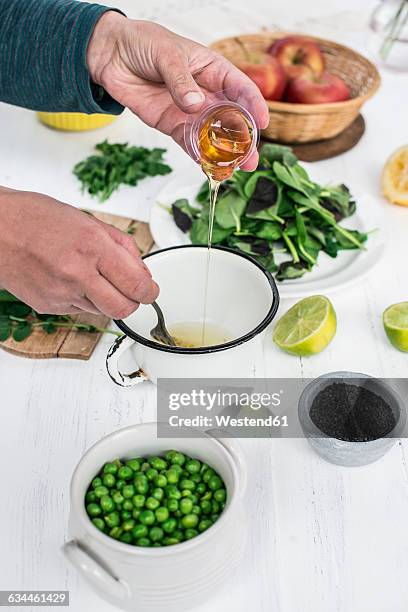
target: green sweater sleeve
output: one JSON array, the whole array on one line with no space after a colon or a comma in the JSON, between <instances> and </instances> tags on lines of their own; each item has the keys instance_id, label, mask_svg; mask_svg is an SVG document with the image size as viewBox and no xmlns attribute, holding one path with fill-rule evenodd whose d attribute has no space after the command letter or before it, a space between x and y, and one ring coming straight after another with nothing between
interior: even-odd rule
<instances>
[{"instance_id":1,"label":"green sweater sleeve","mask_svg":"<svg viewBox=\"0 0 408 612\"><path fill-rule=\"evenodd\" d=\"M119 114L124 108L102 89L91 82L86 60L87 47L95 25L104 12L112 9L100 5L72 0L0 0L0 101L35 110L54 112L71 112Z\"/></svg>"}]
</instances>

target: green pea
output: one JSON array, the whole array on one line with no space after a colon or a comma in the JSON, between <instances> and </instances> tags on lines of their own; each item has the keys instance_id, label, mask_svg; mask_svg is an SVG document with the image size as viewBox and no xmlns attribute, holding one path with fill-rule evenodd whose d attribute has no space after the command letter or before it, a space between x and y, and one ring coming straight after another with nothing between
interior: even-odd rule
<instances>
[{"instance_id":1,"label":"green pea","mask_svg":"<svg viewBox=\"0 0 408 612\"><path fill-rule=\"evenodd\" d=\"M210 518L211 518L212 522L214 523L218 520L219 516L219 514L212 514Z\"/></svg>"},{"instance_id":2,"label":"green pea","mask_svg":"<svg viewBox=\"0 0 408 612\"><path fill-rule=\"evenodd\" d=\"M177 538L171 537L165 537L163 540L163 544L167 546L174 545L180 543L180 542Z\"/></svg>"},{"instance_id":3,"label":"green pea","mask_svg":"<svg viewBox=\"0 0 408 612\"><path fill-rule=\"evenodd\" d=\"M159 542L153 542L152 545L152 547L160 547L163 545Z\"/></svg>"},{"instance_id":4,"label":"green pea","mask_svg":"<svg viewBox=\"0 0 408 612\"><path fill-rule=\"evenodd\" d=\"M125 485L122 490L121 492L124 498L128 499L132 498L135 494L136 493L135 488L133 485Z\"/></svg>"},{"instance_id":5,"label":"green pea","mask_svg":"<svg viewBox=\"0 0 408 612\"><path fill-rule=\"evenodd\" d=\"M105 527L105 523L103 519L101 518L94 518L93 517L92 522L100 531L104 531Z\"/></svg>"},{"instance_id":6,"label":"green pea","mask_svg":"<svg viewBox=\"0 0 408 612\"><path fill-rule=\"evenodd\" d=\"M137 508L141 508L144 506L145 502L145 496L140 494L136 494L138 495L134 495L132 499L133 505Z\"/></svg>"},{"instance_id":7,"label":"green pea","mask_svg":"<svg viewBox=\"0 0 408 612\"><path fill-rule=\"evenodd\" d=\"M137 539L145 537L148 535L148 529L146 525L141 524L137 524L133 527L132 532L132 534L133 538L137 540Z\"/></svg>"},{"instance_id":8,"label":"green pea","mask_svg":"<svg viewBox=\"0 0 408 612\"><path fill-rule=\"evenodd\" d=\"M138 473L134 480L134 485L137 492L138 493L144 495L148 492L148 481L145 475L143 474Z\"/></svg>"},{"instance_id":9,"label":"green pea","mask_svg":"<svg viewBox=\"0 0 408 612\"><path fill-rule=\"evenodd\" d=\"M105 516L105 520L106 524L109 528L111 528L119 526L120 522L120 516L118 512L117 511L113 511Z\"/></svg>"},{"instance_id":10,"label":"green pea","mask_svg":"<svg viewBox=\"0 0 408 612\"><path fill-rule=\"evenodd\" d=\"M112 528L109 533L110 536L115 539L119 539L122 534L122 530L120 527L116 526Z\"/></svg>"},{"instance_id":11,"label":"green pea","mask_svg":"<svg viewBox=\"0 0 408 612\"><path fill-rule=\"evenodd\" d=\"M201 509L198 505L194 505L191 512L192 514L201 515L202 510Z\"/></svg>"},{"instance_id":12,"label":"green pea","mask_svg":"<svg viewBox=\"0 0 408 612\"><path fill-rule=\"evenodd\" d=\"M109 495L109 491L107 487L103 486L99 486L95 488L95 495L99 498L103 497L101 496Z\"/></svg>"},{"instance_id":13,"label":"green pea","mask_svg":"<svg viewBox=\"0 0 408 612\"><path fill-rule=\"evenodd\" d=\"M95 491L88 491L85 497L85 501L88 503L92 503L97 502L98 499L94 492Z\"/></svg>"},{"instance_id":14,"label":"green pea","mask_svg":"<svg viewBox=\"0 0 408 612\"><path fill-rule=\"evenodd\" d=\"M202 532L212 526L213 522L209 519L203 519L199 522L198 529L201 533Z\"/></svg>"},{"instance_id":15,"label":"green pea","mask_svg":"<svg viewBox=\"0 0 408 612\"><path fill-rule=\"evenodd\" d=\"M196 493L201 496L202 495L206 492L207 489L206 484L205 484L201 482L197 485L196 489Z\"/></svg>"},{"instance_id":16,"label":"green pea","mask_svg":"<svg viewBox=\"0 0 408 612\"><path fill-rule=\"evenodd\" d=\"M105 486L109 488L113 488L115 486L116 482L115 476L111 474L105 474L103 477L102 481Z\"/></svg>"},{"instance_id":17,"label":"green pea","mask_svg":"<svg viewBox=\"0 0 408 612\"><path fill-rule=\"evenodd\" d=\"M184 533L186 541L187 540L191 539L195 537L200 533L195 529L191 528L187 528Z\"/></svg>"},{"instance_id":18,"label":"green pea","mask_svg":"<svg viewBox=\"0 0 408 612\"><path fill-rule=\"evenodd\" d=\"M146 472L146 476L149 481L152 481L157 477L159 473L156 469L152 468L149 468Z\"/></svg>"},{"instance_id":19,"label":"green pea","mask_svg":"<svg viewBox=\"0 0 408 612\"><path fill-rule=\"evenodd\" d=\"M206 469L202 476L202 478L203 482L208 483L211 478L216 475L214 471L210 468L208 469Z\"/></svg>"},{"instance_id":20,"label":"green pea","mask_svg":"<svg viewBox=\"0 0 408 612\"><path fill-rule=\"evenodd\" d=\"M181 466L185 464L186 458L182 453L175 451L171 458L169 459L172 465L173 464L179 465Z\"/></svg>"},{"instance_id":21,"label":"green pea","mask_svg":"<svg viewBox=\"0 0 408 612\"><path fill-rule=\"evenodd\" d=\"M141 467L141 471L144 472L145 472L150 469L151 469L151 468L150 464L146 461L144 461Z\"/></svg>"},{"instance_id":22,"label":"green pea","mask_svg":"<svg viewBox=\"0 0 408 612\"><path fill-rule=\"evenodd\" d=\"M139 508L135 508L132 512L132 518L136 520L138 520L140 515L141 511Z\"/></svg>"},{"instance_id":23,"label":"green pea","mask_svg":"<svg viewBox=\"0 0 408 612\"><path fill-rule=\"evenodd\" d=\"M126 466L130 467L134 472L138 472L140 469L142 462L142 460L137 458L136 458L126 461Z\"/></svg>"},{"instance_id":24,"label":"green pea","mask_svg":"<svg viewBox=\"0 0 408 612\"><path fill-rule=\"evenodd\" d=\"M226 503L224 502L220 502L220 506L221 512L224 510Z\"/></svg>"},{"instance_id":25,"label":"green pea","mask_svg":"<svg viewBox=\"0 0 408 612\"><path fill-rule=\"evenodd\" d=\"M125 532L120 536L119 540L127 544L131 544L132 542L132 536L129 532Z\"/></svg>"},{"instance_id":26,"label":"green pea","mask_svg":"<svg viewBox=\"0 0 408 612\"><path fill-rule=\"evenodd\" d=\"M179 489L174 485L166 485L165 490L166 496L170 499L177 499L177 500L181 498L181 493Z\"/></svg>"},{"instance_id":27,"label":"green pea","mask_svg":"<svg viewBox=\"0 0 408 612\"><path fill-rule=\"evenodd\" d=\"M181 465L174 463L172 463L170 469L171 470L175 471L179 476L180 477L183 472L183 469Z\"/></svg>"},{"instance_id":28,"label":"green pea","mask_svg":"<svg viewBox=\"0 0 408 612\"><path fill-rule=\"evenodd\" d=\"M193 502L188 498L184 498L180 500L179 508L180 508L181 513L187 515L191 513L193 508Z\"/></svg>"},{"instance_id":29,"label":"green pea","mask_svg":"<svg viewBox=\"0 0 408 612\"><path fill-rule=\"evenodd\" d=\"M118 470L118 466L113 462L108 462L110 463L106 463L103 468L103 473L106 474L111 474L115 475L116 474Z\"/></svg>"},{"instance_id":30,"label":"green pea","mask_svg":"<svg viewBox=\"0 0 408 612\"><path fill-rule=\"evenodd\" d=\"M198 499L197 495L193 494L189 496L189 499L192 501L193 505L197 505L199 500Z\"/></svg>"},{"instance_id":31,"label":"green pea","mask_svg":"<svg viewBox=\"0 0 408 612\"><path fill-rule=\"evenodd\" d=\"M169 534L173 532L176 528L177 526L177 522L175 518L168 518L167 520L163 522L161 526L164 531Z\"/></svg>"},{"instance_id":32,"label":"green pea","mask_svg":"<svg viewBox=\"0 0 408 612\"><path fill-rule=\"evenodd\" d=\"M196 484L190 479L182 479L180 482L180 488L184 490L188 490L192 491L195 490L196 486Z\"/></svg>"},{"instance_id":33,"label":"green pea","mask_svg":"<svg viewBox=\"0 0 408 612\"><path fill-rule=\"evenodd\" d=\"M166 503L169 512L174 512L178 510L179 506L179 502L175 499L168 499Z\"/></svg>"},{"instance_id":34,"label":"green pea","mask_svg":"<svg viewBox=\"0 0 408 612\"><path fill-rule=\"evenodd\" d=\"M185 469L191 474L197 474L199 473L201 468L201 462L195 459L191 459L185 463Z\"/></svg>"},{"instance_id":35,"label":"green pea","mask_svg":"<svg viewBox=\"0 0 408 612\"><path fill-rule=\"evenodd\" d=\"M165 470L167 469L168 465L166 460L161 457L151 457L150 459L149 457L149 462L152 466L154 468L158 470L158 471Z\"/></svg>"},{"instance_id":36,"label":"green pea","mask_svg":"<svg viewBox=\"0 0 408 612\"><path fill-rule=\"evenodd\" d=\"M165 459L170 462L172 462L171 461L173 457L177 452L177 451L172 449L167 451L164 454Z\"/></svg>"},{"instance_id":37,"label":"green pea","mask_svg":"<svg viewBox=\"0 0 408 612\"><path fill-rule=\"evenodd\" d=\"M129 499L125 499L122 506L123 510L130 511L134 510L133 509L133 504L131 500Z\"/></svg>"},{"instance_id":38,"label":"green pea","mask_svg":"<svg viewBox=\"0 0 408 612\"><path fill-rule=\"evenodd\" d=\"M188 528L195 528L197 525L199 521L199 517L195 514L186 514L181 520L182 526L187 529Z\"/></svg>"},{"instance_id":39,"label":"green pea","mask_svg":"<svg viewBox=\"0 0 408 612\"><path fill-rule=\"evenodd\" d=\"M197 474L190 474L190 478L197 486L200 482L201 484L201 475L196 473Z\"/></svg>"},{"instance_id":40,"label":"green pea","mask_svg":"<svg viewBox=\"0 0 408 612\"><path fill-rule=\"evenodd\" d=\"M166 486L167 484L167 479L165 475L163 474L159 474L155 479L154 481L156 486L160 488L162 488Z\"/></svg>"},{"instance_id":41,"label":"green pea","mask_svg":"<svg viewBox=\"0 0 408 612\"><path fill-rule=\"evenodd\" d=\"M155 513L157 521L161 523L165 521L169 518L169 512L167 508L163 506L160 506L160 507L156 509Z\"/></svg>"},{"instance_id":42,"label":"green pea","mask_svg":"<svg viewBox=\"0 0 408 612\"><path fill-rule=\"evenodd\" d=\"M116 483L116 489L120 491L126 483L124 480L119 479Z\"/></svg>"},{"instance_id":43,"label":"green pea","mask_svg":"<svg viewBox=\"0 0 408 612\"><path fill-rule=\"evenodd\" d=\"M100 486L102 485L102 479L99 477L95 477L92 481L92 487L95 489Z\"/></svg>"},{"instance_id":44,"label":"green pea","mask_svg":"<svg viewBox=\"0 0 408 612\"><path fill-rule=\"evenodd\" d=\"M133 475L133 471L130 467L125 465L119 468L118 473L119 478L124 480L126 481L131 479Z\"/></svg>"},{"instance_id":45,"label":"green pea","mask_svg":"<svg viewBox=\"0 0 408 612\"><path fill-rule=\"evenodd\" d=\"M142 511L139 517L139 521L143 524L149 526L154 524L155 520L155 515L152 510L147 509L147 510Z\"/></svg>"},{"instance_id":46,"label":"green pea","mask_svg":"<svg viewBox=\"0 0 408 612\"><path fill-rule=\"evenodd\" d=\"M145 504L146 508L153 510L157 509L160 505L160 501L156 499L153 497L148 497Z\"/></svg>"},{"instance_id":47,"label":"green pea","mask_svg":"<svg viewBox=\"0 0 408 612\"><path fill-rule=\"evenodd\" d=\"M220 510L220 506L218 502L217 501L213 501L212 504L212 513L215 514L219 514Z\"/></svg>"},{"instance_id":48,"label":"green pea","mask_svg":"<svg viewBox=\"0 0 408 612\"><path fill-rule=\"evenodd\" d=\"M220 488L214 492L214 500L218 502L224 502L226 499L226 490L222 488Z\"/></svg>"},{"instance_id":49,"label":"green pea","mask_svg":"<svg viewBox=\"0 0 408 612\"><path fill-rule=\"evenodd\" d=\"M124 532L131 531L135 526L135 520L129 518L129 519L124 521L121 526Z\"/></svg>"},{"instance_id":50,"label":"green pea","mask_svg":"<svg viewBox=\"0 0 408 612\"><path fill-rule=\"evenodd\" d=\"M175 484L177 483L179 479L179 475L177 471L172 468L170 468L166 473L166 478L168 483L171 484Z\"/></svg>"},{"instance_id":51,"label":"green pea","mask_svg":"<svg viewBox=\"0 0 408 612\"><path fill-rule=\"evenodd\" d=\"M158 487L157 487L152 491L151 495L157 500L160 501L163 499L164 495L164 491L162 488Z\"/></svg>"},{"instance_id":52,"label":"green pea","mask_svg":"<svg viewBox=\"0 0 408 612\"><path fill-rule=\"evenodd\" d=\"M179 540L179 542L183 541L185 538L184 534L184 530L179 529L179 530L174 531L171 535L171 537L173 537Z\"/></svg>"},{"instance_id":53,"label":"green pea","mask_svg":"<svg viewBox=\"0 0 408 612\"><path fill-rule=\"evenodd\" d=\"M124 498L122 494L118 491L114 491L112 494L112 498L116 505L120 505L124 502Z\"/></svg>"},{"instance_id":54,"label":"green pea","mask_svg":"<svg viewBox=\"0 0 408 612\"><path fill-rule=\"evenodd\" d=\"M132 518L132 513L129 511L122 511L120 514L122 521L124 521L128 520Z\"/></svg>"},{"instance_id":55,"label":"green pea","mask_svg":"<svg viewBox=\"0 0 408 612\"><path fill-rule=\"evenodd\" d=\"M110 496L106 495L100 498L100 505L104 513L108 513L114 511L116 508L115 504L113 500Z\"/></svg>"},{"instance_id":56,"label":"green pea","mask_svg":"<svg viewBox=\"0 0 408 612\"><path fill-rule=\"evenodd\" d=\"M152 527L149 531L149 537L152 542L158 542L163 539L164 534L163 530L159 527Z\"/></svg>"},{"instance_id":57,"label":"green pea","mask_svg":"<svg viewBox=\"0 0 408 612\"><path fill-rule=\"evenodd\" d=\"M201 501L200 506L202 510L203 514L209 515L212 511L212 505L211 501L207 500L203 500L205 501Z\"/></svg>"},{"instance_id":58,"label":"green pea","mask_svg":"<svg viewBox=\"0 0 408 612\"><path fill-rule=\"evenodd\" d=\"M202 496L201 501L209 500L211 499L213 494L212 493L211 491L208 491Z\"/></svg>"},{"instance_id":59,"label":"green pea","mask_svg":"<svg viewBox=\"0 0 408 612\"><path fill-rule=\"evenodd\" d=\"M87 505L87 512L89 516L94 517L98 516L102 514L102 510L100 506L98 504L94 503L91 503Z\"/></svg>"},{"instance_id":60,"label":"green pea","mask_svg":"<svg viewBox=\"0 0 408 612\"><path fill-rule=\"evenodd\" d=\"M208 480L208 487L213 491L215 491L223 487L223 482L219 476L215 475Z\"/></svg>"},{"instance_id":61,"label":"green pea","mask_svg":"<svg viewBox=\"0 0 408 612\"><path fill-rule=\"evenodd\" d=\"M201 467L200 471L202 475L206 470L211 469L209 465L207 463L203 462L201 463Z\"/></svg>"},{"instance_id":62,"label":"green pea","mask_svg":"<svg viewBox=\"0 0 408 612\"><path fill-rule=\"evenodd\" d=\"M147 538L143 537L141 538L139 538L136 542L137 545L143 547L148 547L151 545L151 541Z\"/></svg>"},{"instance_id":63,"label":"green pea","mask_svg":"<svg viewBox=\"0 0 408 612\"><path fill-rule=\"evenodd\" d=\"M181 491L181 496L184 497L192 497L193 494L191 490L187 489L185 489Z\"/></svg>"}]
</instances>

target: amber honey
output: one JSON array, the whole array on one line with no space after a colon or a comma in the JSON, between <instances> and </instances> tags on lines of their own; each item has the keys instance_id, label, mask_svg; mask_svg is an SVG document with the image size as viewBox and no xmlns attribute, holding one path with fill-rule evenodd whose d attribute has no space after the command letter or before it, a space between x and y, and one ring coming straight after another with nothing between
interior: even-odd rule
<instances>
[{"instance_id":1,"label":"amber honey","mask_svg":"<svg viewBox=\"0 0 408 612\"><path fill-rule=\"evenodd\" d=\"M198 147L201 165L206 175L215 181L220 182L230 177L235 169L249 154L253 146L253 129L248 119L238 107L225 105L214 109L204 120L198 132Z\"/></svg>"}]
</instances>

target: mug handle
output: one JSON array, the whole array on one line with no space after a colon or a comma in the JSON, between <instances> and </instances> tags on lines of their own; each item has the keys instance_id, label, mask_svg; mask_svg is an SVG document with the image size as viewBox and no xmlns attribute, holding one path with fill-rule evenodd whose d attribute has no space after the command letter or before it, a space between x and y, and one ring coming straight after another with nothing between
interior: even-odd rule
<instances>
[{"instance_id":1,"label":"mug handle","mask_svg":"<svg viewBox=\"0 0 408 612\"><path fill-rule=\"evenodd\" d=\"M243 498L246 491L248 479L248 474L247 463L242 448L235 438L231 437L226 430L218 429L211 430L205 432L217 442L224 447L225 450L232 456L233 460L242 476L243 483L241 489L241 497ZM220 437L221 433L224 437Z\"/></svg>"},{"instance_id":2,"label":"mug handle","mask_svg":"<svg viewBox=\"0 0 408 612\"><path fill-rule=\"evenodd\" d=\"M65 543L62 550L65 556L85 579L92 583L96 588L105 591L113 598L124 600L129 597L128 589L125 583L113 576L94 559L80 544L75 541L70 541Z\"/></svg>"},{"instance_id":3,"label":"mug handle","mask_svg":"<svg viewBox=\"0 0 408 612\"><path fill-rule=\"evenodd\" d=\"M134 342L130 337L124 335L117 338L109 349L106 359L106 365L107 371L111 379L118 385L122 387L131 387L148 380L148 377L141 368L132 373L126 374L122 373L119 368L119 360L123 353L127 351Z\"/></svg>"}]
</instances>

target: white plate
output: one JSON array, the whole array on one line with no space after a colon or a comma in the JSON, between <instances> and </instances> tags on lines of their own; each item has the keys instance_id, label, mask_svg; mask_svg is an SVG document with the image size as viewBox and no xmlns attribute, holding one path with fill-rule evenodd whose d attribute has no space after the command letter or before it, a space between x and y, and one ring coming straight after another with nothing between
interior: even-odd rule
<instances>
[{"instance_id":1,"label":"white plate","mask_svg":"<svg viewBox=\"0 0 408 612\"><path fill-rule=\"evenodd\" d=\"M362 277L369 273L379 261L385 250L385 244L382 229L384 225L381 220L382 216L381 206L377 200L371 196L364 194L356 196L357 206L357 212L349 219L342 222L343 226L359 230L363 232L378 229L369 236L366 250L341 251L335 260L324 253L320 253L317 264L312 271L307 273L301 278L278 283L281 298L296 298L305 296L315 293L328 293L333 292L360 281ZM196 193L203 182L203 174L199 167L193 167L187 174L180 176L167 184L160 192L152 209L150 227L153 237L158 248L165 248L176 245L189 244L190 240L188 234L183 233L176 225L168 209L175 200L181 198L187 198L194 206ZM326 182L318 177L319 182ZM317 174L312 171L312 176Z\"/></svg>"}]
</instances>

